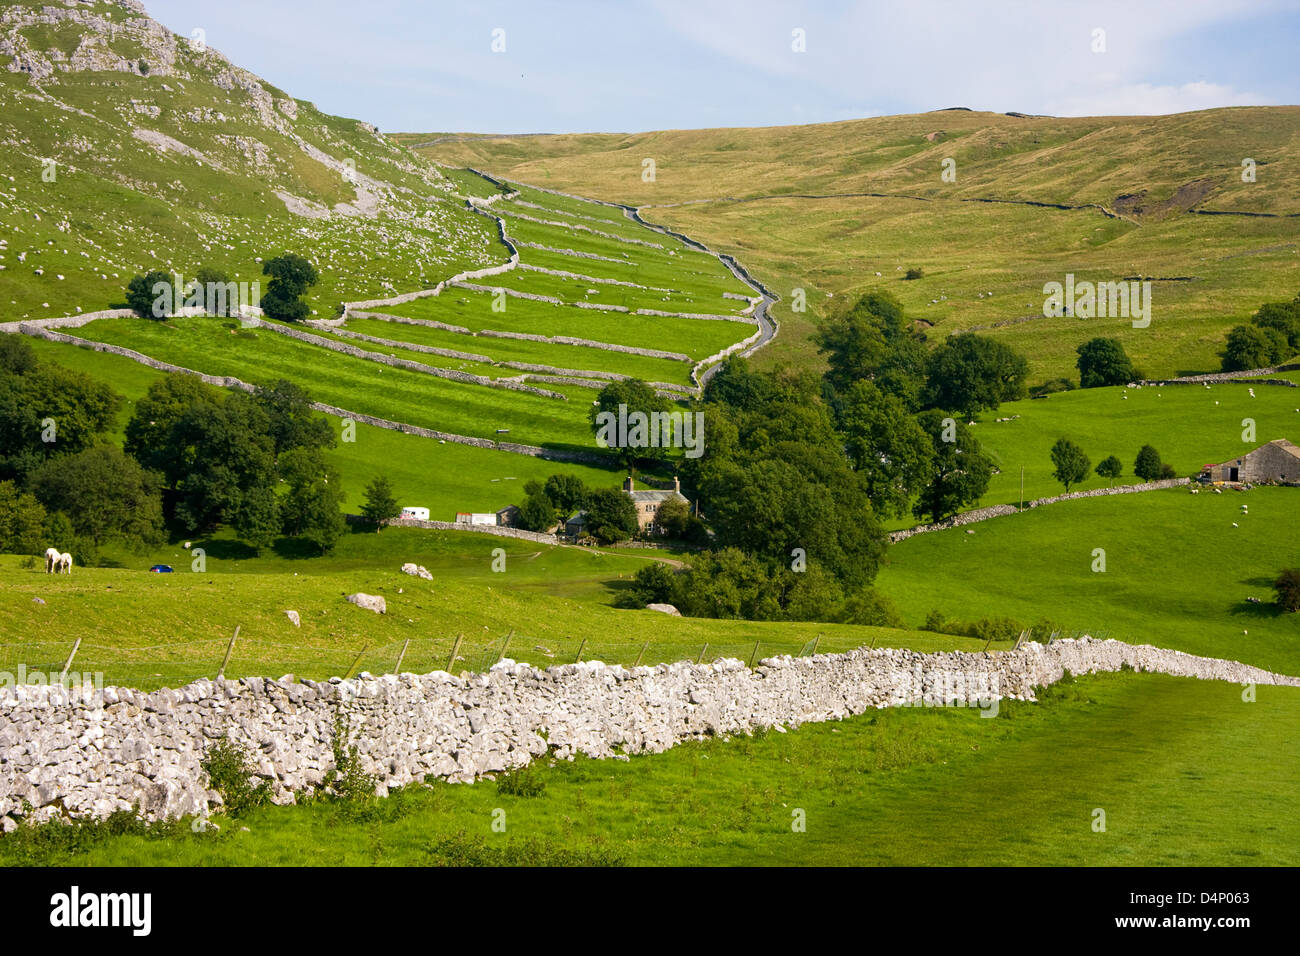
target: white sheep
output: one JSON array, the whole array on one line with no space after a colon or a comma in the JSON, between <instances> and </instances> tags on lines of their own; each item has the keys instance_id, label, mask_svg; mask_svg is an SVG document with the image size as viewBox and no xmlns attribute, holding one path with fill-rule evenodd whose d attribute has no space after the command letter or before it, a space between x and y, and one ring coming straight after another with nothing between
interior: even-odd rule
<instances>
[{"instance_id":1,"label":"white sheep","mask_svg":"<svg viewBox=\"0 0 1300 956\"><path fill-rule=\"evenodd\" d=\"M60 573L71 573L73 562L72 554L66 552L59 555L57 571Z\"/></svg>"},{"instance_id":2,"label":"white sheep","mask_svg":"<svg viewBox=\"0 0 1300 956\"><path fill-rule=\"evenodd\" d=\"M52 573L61 556L61 552L56 548L51 547L46 549L45 556L45 567L46 573Z\"/></svg>"}]
</instances>

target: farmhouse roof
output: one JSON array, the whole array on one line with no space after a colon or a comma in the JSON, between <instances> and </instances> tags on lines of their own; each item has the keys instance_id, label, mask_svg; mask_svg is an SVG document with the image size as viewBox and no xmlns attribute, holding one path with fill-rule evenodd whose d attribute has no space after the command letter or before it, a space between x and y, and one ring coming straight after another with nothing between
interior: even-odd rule
<instances>
[{"instance_id":1,"label":"farmhouse roof","mask_svg":"<svg viewBox=\"0 0 1300 956\"><path fill-rule=\"evenodd\" d=\"M669 500L675 500L688 501L680 492L673 490L637 490L627 492L634 502L640 503L653 502L661 502Z\"/></svg>"},{"instance_id":2,"label":"farmhouse roof","mask_svg":"<svg viewBox=\"0 0 1300 956\"><path fill-rule=\"evenodd\" d=\"M636 503L662 502L672 500L689 501L680 492L680 482L674 477L674 488L665 490L635 490L632 476L627 476L624 481L623 491Z\"/></svg>"}]
</instances>

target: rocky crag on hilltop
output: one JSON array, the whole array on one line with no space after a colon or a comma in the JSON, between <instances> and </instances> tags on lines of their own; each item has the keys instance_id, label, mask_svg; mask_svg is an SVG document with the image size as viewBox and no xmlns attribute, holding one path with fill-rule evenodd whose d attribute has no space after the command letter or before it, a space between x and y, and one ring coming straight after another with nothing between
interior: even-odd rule
<instances>
[{"instance_id":1,"label":"rocky crag on hilltop","mask_svg":"<svg viewBox=\"0 0 1300 956\"><path fill-rule=\"evenodd\" d=\"M211 45L215 37L177 35L150 17L137 0L41 0L0 6L0 226L11 237L1 268L17 281L9 318L41 317L106 307L118 299L129 275L156 267L189 275L200 265L213 265L249 280L259 277L261 260L290 249L311 257L322 271L322 285L334 301L401 292L463 269L505 259L488 223L467 210L453 183L432 164L394 144L369 123L327 115L232 63Z\"/></svg>"}]
</instances>

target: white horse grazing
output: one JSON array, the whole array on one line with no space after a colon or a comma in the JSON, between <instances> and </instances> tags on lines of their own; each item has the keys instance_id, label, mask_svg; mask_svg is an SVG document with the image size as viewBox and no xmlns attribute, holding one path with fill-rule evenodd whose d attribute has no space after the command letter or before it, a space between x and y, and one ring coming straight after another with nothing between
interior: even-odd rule
<instances>
[{"instance_id":1,"label":"white horse grazing","mask_svg":"<svg viewBox=\"0 0 1300 956\"><path fill-rule=\"evenodd\" d=\"M70 553L63 553L59 556L58 563L58 571L61 573L66 573L70 574L72 567L73 559Z\"/></svg>"},{"instance_id":2,"label":"white horse grazing","mask_svg":"<svg viewBox=\"0 0 1300 956\"><path fill-rule=\"evenodd\" d=\"M50 573L54 572L62 553L56 548L51 547L46 549L45 556L45 567L46 573Z\"/></svg>"}]
</instances>

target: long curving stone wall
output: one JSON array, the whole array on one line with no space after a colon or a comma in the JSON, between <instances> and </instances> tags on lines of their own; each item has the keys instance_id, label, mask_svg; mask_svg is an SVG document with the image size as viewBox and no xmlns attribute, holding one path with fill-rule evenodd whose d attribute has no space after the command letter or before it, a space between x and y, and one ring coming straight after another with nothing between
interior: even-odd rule
<instances>
[{"instance_id":1,"label":"long curving stone wall","mask_svg":"<svg viewBox=\"0 0 1300 956\"><path fill-rule=\"evenodd\" d=\"M1024 506L1029 509L1075 499L1137 493L1183 486L1191 483L1191 478L1182 477L1155 481L1075 492L1031 500ZM940 522L893 532L889 535L890 543L896 543L919 534L977 523L997 517L1016 514L1020 509L1013 505L996 505L964 512Z\"/></svg>"},{"instance_id":2,"label":"long curving stone wall","mask_svg":"<svg viewBox=\"0 0 1300 956\"><path fill-rule=\"evenodd\" d=\"M1123 668L1230 682L1300 686L1300 681L1239 663L1192 656L1182 652L1085 638L991 654L928 654L892 649L764 660L755 671L736 660L626 668L589 661L541 670L505 659L486 674L455 676L442 672L298 683L285 679L202 680L183 687L146 693L114 686L84 697L59 686L0 687L0 827L10 831L22 818L42 822L58 817L99 817L136 807L152 819L206 813L218 803L199 764L207 744L226 735L255 754L258 774L272 784L276 803L294 803L295 795L321 785L331 765L335 718L345 715L364 770L378 777L378 792L430 777L462 782L514 768L545 755L603 758L666 750L684 740L836 719L887 706L991 706L999 699L1034 699L1034 689L1059 681L1065 671L1082 674Z\"/></svg>"}]
</instances>

